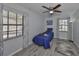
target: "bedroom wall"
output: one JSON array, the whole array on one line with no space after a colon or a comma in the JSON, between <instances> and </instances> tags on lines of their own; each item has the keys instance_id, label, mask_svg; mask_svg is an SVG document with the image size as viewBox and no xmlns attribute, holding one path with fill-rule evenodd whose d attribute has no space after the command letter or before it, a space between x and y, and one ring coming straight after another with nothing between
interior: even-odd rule
<instances>
[{"instance_id":1,"label":"bedroom wall","mask_svg":"<svg viewBox=\"0 0 79 59\"><path fill-rule=\"evenodd\" d=\"M53 16L51 18L53 20L53 24L54 25L50 26L51 28L52 26L54 34L54 38L57 38L57 18ZM45 30L47 30L47 27L50 27L48 26L47 25L46 22L48 20L50 20L50 17L48 15L46 18L45 16L45 21L44 22L45 26Z\"/></svg>"},{"instance_id":2,"label":"bedroom wall","mask_svg":"<svg viewBox=\"0 0 79 59\"><path fill-rule=\"evenodd\" d=\"M72 14L73 22L73 40L75 44L79 47L79 8L78 11L77 9L73 15Z\"/></svg>"},{"instance_id":3,"label":"bedroom wall","mask_svg":"<svg viewBox=\"0 0 79 59\"><path fill-rule=\"evenodd\" d=\"M6 6L8 10L10 10L20 13L24 14L24 36L17 38L12 39L10 40L4 41L3 45L4 44L3 48L4 46L4 50L3 55L12 55L17 52L21 50L22 48L26 48L27 47L31 44L32 44L32 38L39 33L44 31L44 30L43 26L44 28L43 24L44 24L43 20L44 22L43 17L36 13L25 8L22 7L24 6L20 6L17 4L3 4L6 9Z\"/></svg>"},{"instance_id":4,"label":"bedroom wall","mask_svg":"<svg viewBox=\"0 0 79 59\"><path fill-rule=\"evenodd\" d=\"M60 15L61 14L58 14L52 15L51 19L53 20L53 26L52 26L54 34L54 38L67 39L68 37L69 39L68 34L67 32L58 32L58 24L57 23L59 18L62 19L66 19L71 15L65 15L64 13ZM46 21L50 19L49 16L45 18L45 31L47 28ZM68 20L70 20L69 18ZM70 36L70 38L71 38L71 37Z\"/></svg>"},{"instance_id":5,"label":"bedroom wall","mask_svg":"<svg viewBox=\"0 0 79 59\"><path fill-rule=\"evenodd\" d=\"M3 47L2 36L2 25L1 27L2 23L2 14L1 16L2 12L2 11L1 7L2 8L0 3L0 55L1 57L3 53L2 50L3 52Z\"/></svg>"},{"instance_id":6,"label":"bedroom wall","mask_svg":"<svg viewBox=\"0 0 79 59\"><path fill-rule=\"evenodd\" d=\"M58 38L58 37L63 39L64 38L68 37L66 35L66 33L61 32L59 36L58 33L59 35L58 30L58 24L57 23L59 18L62 18L58 16L53 16L51 17L53 21L53 25L52 26L54 34L54 38ZM45 31L47 28L46 21L50 19L49 18L48 16L45 20Z\"/></svg>"}]
</instances>

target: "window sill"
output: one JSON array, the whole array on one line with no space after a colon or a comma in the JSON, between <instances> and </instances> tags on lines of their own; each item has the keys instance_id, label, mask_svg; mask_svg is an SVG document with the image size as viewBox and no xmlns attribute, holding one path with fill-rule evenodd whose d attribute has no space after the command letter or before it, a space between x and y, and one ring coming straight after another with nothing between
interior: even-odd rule
<instances>
[{"instance_id":1,"label":"window sill","mask_svg":"<svg viewBox=\"0 0 79 59\"><path fill-rule=\"evenodd\" d=\"M58 31L61 32L69 32L67 31Z\"/></svg>"},{"instance_id":2,"label":"window sill","mask_svg":"<svg viewBox=\"0 0 79 59\"><path fill-rule=\"evenodd\" d=\"M20 37L24 37L21 35L20 35L16 37L6 38L8 39L3 39L3 43L5 41L16 39Z\"/></svg>"}]
</instances>

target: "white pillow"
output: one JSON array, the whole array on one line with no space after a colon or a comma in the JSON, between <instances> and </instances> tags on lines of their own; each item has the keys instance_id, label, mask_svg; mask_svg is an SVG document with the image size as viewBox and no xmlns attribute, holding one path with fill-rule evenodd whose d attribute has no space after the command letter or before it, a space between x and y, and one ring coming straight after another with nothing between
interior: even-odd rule
<instances>
[{"instance_id":1,"label":"white pillow","mask_svg":"<svg viewBox=\"0 0 79 59\"><path fill-rule=\"evenodd\" d=\"M44 34L44 36L48 36L48 34Z\"/></svg>"}]
</instances>

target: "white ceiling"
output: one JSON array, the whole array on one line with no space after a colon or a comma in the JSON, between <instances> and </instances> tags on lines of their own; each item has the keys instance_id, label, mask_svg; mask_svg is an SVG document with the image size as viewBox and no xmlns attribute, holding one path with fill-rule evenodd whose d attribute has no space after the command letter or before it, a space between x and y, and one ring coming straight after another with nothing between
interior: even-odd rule
<instances>
[{"instance_id":1,"label":"white ceiling","mask_svg":"<svg viewBox=\"0 0 79 59\"><path fill-rule=\"evenodd\" d=\"M38 13L45 15L41 12L43 12L47 10L45 9L40 6L45 6L50 7L48 6L53 7L58 4L56 3L21 3L20 5L24 7L25 8L27 8L37 13ZM60 3L62 6L59 8L57 9L62 11L62 13L60 14L64 15L62 14L69 15L79 8L79 3ZM46 14L47 14L47 13L46 12Z\"/></svg>"}]
</instances>

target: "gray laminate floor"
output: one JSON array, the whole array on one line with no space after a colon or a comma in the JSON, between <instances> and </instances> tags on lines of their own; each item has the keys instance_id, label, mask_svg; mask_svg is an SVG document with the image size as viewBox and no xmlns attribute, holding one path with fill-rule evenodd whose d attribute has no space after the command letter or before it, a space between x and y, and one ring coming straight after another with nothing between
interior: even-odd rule
<instances>
[{"instance_id":1,"label":"gray laminate floor","mask_svg":"<svg viewBox=\"0 0 79 59\"><path fill-rule=\"evenodd\" d=\"M64 54L57 52L56 49L58 45L58 41L59 40L55 39L51 42L51 48L47 49L45 49L41 46L40 46L33 44L27 48L26 48L19 52L14 55L15 56L64 56ZM73 44L71 45L73 46ZM73 47L73 48L74 48L75 47ZM75 49L75 51L76 51L76 50Z\"/></svg>"}]
</instances>

